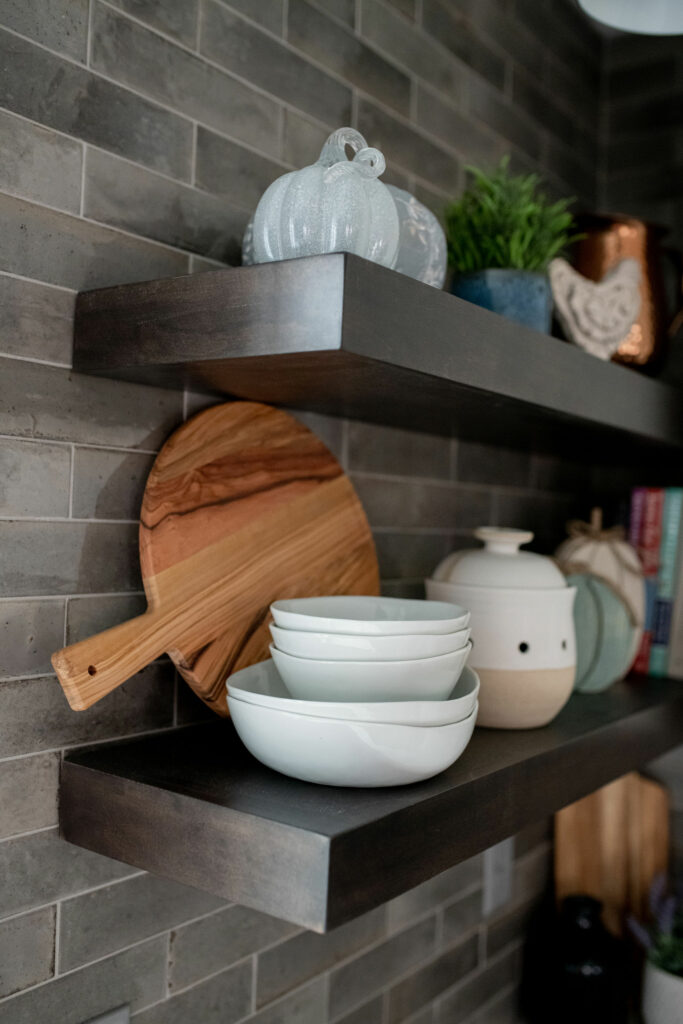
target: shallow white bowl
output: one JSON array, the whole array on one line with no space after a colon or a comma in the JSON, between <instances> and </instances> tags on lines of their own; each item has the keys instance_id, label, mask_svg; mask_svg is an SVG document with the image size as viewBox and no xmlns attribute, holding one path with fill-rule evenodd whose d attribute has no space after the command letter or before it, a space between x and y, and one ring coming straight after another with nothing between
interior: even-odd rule
<instances>
[{"instance_id":1,"label":"shallow white bowl","mask_svg":"<svg viewBox=\"0 0 683 1024\"><path fill-rule=\"evenodd\" d=\"M368 636L348 634L312 632L286 629L271 624L270 629L273 640L277 649L296 657L338 661L360 660L365 661L388 661L411 660L433 657L459 650L468 642L471 630L465 629L450 633L377 636Z\"/></svg>"},{"instance_id":2,"label":"shallow white bowl","mask_svg":"<svg viewBox=\"0 0 683 1024\"><path fill-rule=\"evenodd\" d=\"M229 695L228 703L231 716L239 736L249 751L264 764L282 773L305 781L334 786L379 787L409 784L429 778L446 769L458 759L470 741L476 720L477 706L468 718L456 723L429 728L413 726L360 722L295 714L246 702Z\"/></svg>"},{"instance_id":3,"label":"shallow white bowl","mask_svg":"<svg viewBox=\"0 0 683 1024\"><path fill-rule=\"evenodd\" d=\"M429 700L446 700L457 682L473 645L469 642L460 650L436 657L413 660L384 662L370 661L334 661L293 657L270 645L270 652L279 674L294 698L305 700L351 702L371 702Z\"/></svg>"},{"instance_id":4,"label":"shallow white bowl","mask_svg":"<svg viewBox=\"0 0 683 1024\"><path fill-rule=\"evenodd\" d=\"M276 625L285 629L315 632L380 636L384 635L433 634L451 633L467 627L470 613L460 606L450 603L386 597L341 595L275 601L270 607Z\"/></svg>"},{"instance_id":5,"label":"shallow white bowl","mask_svg":"<svg viewBox=\"0 0 683 1024\"><path fill-rule=\"evenodd\" d=\"M476 704L479 690L479 678L474 671L466 665L458 682L446 701L408 701L371 703L298 700L292 697L278 673L273 660L267 660L234 673L227 681L228 694L235 699L293 713L319 717L390 724L432 727L461 721L471 714Z\"/></svg>"}]
</instances>

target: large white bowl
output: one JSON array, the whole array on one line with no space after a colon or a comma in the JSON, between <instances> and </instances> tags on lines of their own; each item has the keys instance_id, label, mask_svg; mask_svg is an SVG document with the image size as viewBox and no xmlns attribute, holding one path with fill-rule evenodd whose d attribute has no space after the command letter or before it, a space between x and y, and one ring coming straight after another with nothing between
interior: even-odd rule
<instances>
[{"instance_id":1,"label":"large white bowl","mask_svg":"<svg viewBox=\"0 0 683 1024\"><path fill-rule=\"evenodd\" d=\"M228 703L231 716L239 736L249 751L264 764L282 773L305 781L333 786L376 787L403 785L427 779L446 769L458 759L470 741L476 720L477 707L468 718L456 723L429 728L414 726L359 722L291 713L246 702L229 695Z\"/></svg>"},{"instance_id":2,"label":"large white bowl","mask_svg":"<svg viewBox=\"0 0 683 1024\"><path fill-rule=\"evenodd\" d=\"M227 681L228 695L236 699L274 709L319 717L402 725L439 726L463 720L471 714L477 702L479 679L474 671L466 665L458 682L446 701L407 701L370 703L297 700L292 697L278 673L273 661L269 659L234 673Z\"/></svg>"},{"instance_id":3,"label":"large white bowl","mask_svg":"<svg viewBox=\"0 0 683 1024\"><path fill-rule=\"evenodd\" d=\"M451 633L466 628L469 620L469 611L451 603L386 597L341 595L337 596L294 599L275 601L270 607L276 625L285 629L315 632L380 636L384 635L433 634Z\"/></svg>"},{"instance_id":4,"label":"large white bowl","mask_svg":"<svg viewBox=\"0 0 683 1024\"><path fill-rule=\"evenodd\" d=\"M458 651L436 657L413 660L384 662L370 661L335 661L298 658L278 650L271 644L270 651L278 672L293 697L305 700L351 702L372 702L426 700L446 700L459 678L472 646L469 642Z\"/></svg>"},{"instance_id":5,"label":"large white bowl","mask_svg":"<svg viewBox=\"0 0 683 1024\"><path fill-rule=\"evenodd\" d=\"M459 650L468 642L471 630L463 629L452 633L370 636L348 634L311 632L286 629L271 624L270 629L273 640L277 649L296 657L340 661L360 660L365 661L388 661L411 660L433 657Z\"/></svg>"}]
</instances>

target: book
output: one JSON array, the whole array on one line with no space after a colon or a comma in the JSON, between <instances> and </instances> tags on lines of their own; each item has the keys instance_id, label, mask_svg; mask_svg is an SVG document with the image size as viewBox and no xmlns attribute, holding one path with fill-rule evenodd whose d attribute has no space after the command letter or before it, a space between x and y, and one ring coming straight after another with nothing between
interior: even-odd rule
<instances>
[{"instance_id":1,"label":"book","mask_svg":"<svg viewBox=\"0 0 683 1024\"><path fill-rule=\"evenodd\" d=\"M640 646L633 667L633 671L645 674L649 671L650 650L652 641L656 592L656 585L661 539L662 517L664 498L664 488L645 488L645 494L642 517L636 549L642 565L645 583L646 603L644 631Z\"/></svg>"},{"instance_id":2,"label":"book","mask_svg":"<svg viewBox=\"0 0 683 1024\"><path fill-rule=\"evenodd\" d=\"M651 644L649 659L649 674L658 677L666 676L668 672L669 648L673 600L678 567L681 530L681 517L683 513L683 488L666 488L664 497L661 532Z\"/></svg>"},{"instance_id":3,"label":"book","mask_svg":"<svg viewBox=\"0 0 683 1024\"><path fill-rule=\"evenodd\" d=\"M667 673L671 678L683 680L683 539L679 544L679 553L677 571L677 580L675 588L670 629Z\"/></svg>"}]
</instances>

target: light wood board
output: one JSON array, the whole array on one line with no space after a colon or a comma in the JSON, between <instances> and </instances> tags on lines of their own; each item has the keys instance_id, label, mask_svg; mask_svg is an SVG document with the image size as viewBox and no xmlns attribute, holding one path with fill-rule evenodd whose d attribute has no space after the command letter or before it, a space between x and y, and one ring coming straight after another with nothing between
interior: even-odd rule
<instances>
[{"instance_id":1,"label":"light wood board","mask_svg":"<svg viewBox=\"0 0 683 1024\"><path fill-rule=\"evenodd\" d=\"M72 708L87 708L166 651L195 692L218 714L227 715L225 681L228 673L268 657L270 602L279 598L336 594L377 594L379 586L378 566L370 528L352 485L334 456L312 432L285 412L259 403L237 402L219 405L198 414L175 432L160 451L148 478L141 509L140 558L148 609L143 615L56 653L52 661Z\"/></svg>"}]
</instances>

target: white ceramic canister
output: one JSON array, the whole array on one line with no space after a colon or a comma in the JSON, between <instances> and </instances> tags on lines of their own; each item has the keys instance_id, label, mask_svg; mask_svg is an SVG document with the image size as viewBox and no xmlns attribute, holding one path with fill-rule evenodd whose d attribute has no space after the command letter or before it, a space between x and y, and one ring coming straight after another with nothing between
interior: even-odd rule
<instances>
[{"instance_id":1,"label":"white ceramic canister","mask_svg":"<svg viewBox=\"0 0 683 1024\"><path fill-rule=\"evenodd\" d=\"M683 977L673 975L660 969L648 960L645 969L642 1002L643 1017L646 1024L683 1024Z\"/></svg>"},{"instance_id":2,"label":"white ceramic canister","mask_svg":"<svg viewBox=\"0 0 683 1024\"><path fill-rule=\"evenodd\" d=\"M481 679L479 725L496 728L519 729L540 727L552 720L568 700L573 688L576 666L576 645L572 609L576 592L550 558L518 549L533 539L533 533L514 529L482 527L474 535L485 543L483 548L456 553L443 562L426 584L428 598L440 600L455 600L470 610L473 647L469 661Z\"/></svg>"}]
</instances>

